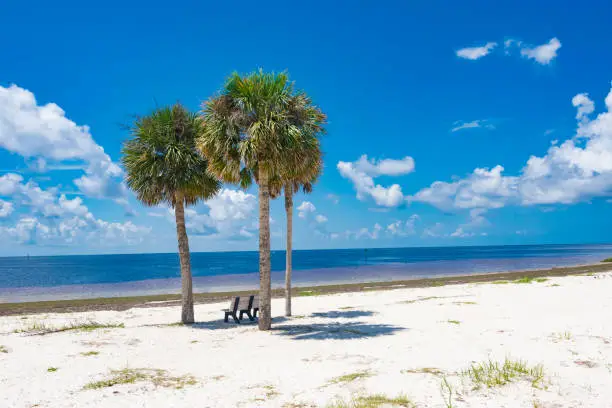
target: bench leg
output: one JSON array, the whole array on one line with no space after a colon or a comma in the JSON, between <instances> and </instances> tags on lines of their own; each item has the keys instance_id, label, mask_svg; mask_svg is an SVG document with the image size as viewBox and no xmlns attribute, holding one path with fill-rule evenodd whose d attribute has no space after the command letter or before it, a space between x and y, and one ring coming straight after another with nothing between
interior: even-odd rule
<instances>
[{"instance_id":1,"label":"bench leg","mask_svg":"<svg viewBox=\"0 0 612 408\"><path fill-rule=\"evenodd\" d=\"M246 311L246 313L250 321L254 321L254 317L253 316L250 312L251 311Z\"/></svg>"},{"instance_id":2,"label":"bench leg","mask_svg":"<svg viewBox=\"0 0 612 408\"><path fill-rule=\"evenodd\" d=\"M236 323L240 324L240 321L237 316L235 312L232 316L235 322Z\"/></svg>"},{"instance_id":3,"label":"bench leg","mask_svg":"<svg viewBox=\"0 0 612 408\"><path fill-rule=\"evenodd\" d=\"M242 320L243 318L243 316L245 312L243 311L241 311L239 315L239 319Z\"/></svg>"},{"instance_id":4,"label":"bench leg","mask_svg":"<svg viewBox=\"0 0 612 408\"><path fill-rule=\"evenodd\" d=\"M227 323L228 323L228 321L229 313L225 312L224 322Z\"/></svg>"}]
</instances>

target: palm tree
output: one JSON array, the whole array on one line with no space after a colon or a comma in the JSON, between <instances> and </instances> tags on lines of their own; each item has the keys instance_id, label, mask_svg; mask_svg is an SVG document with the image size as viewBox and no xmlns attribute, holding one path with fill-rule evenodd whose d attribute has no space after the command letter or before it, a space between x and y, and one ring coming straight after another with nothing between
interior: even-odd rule
<instances>
[{"instance_id":1,"label":"palm tree","mask_svg":"<svg viewBox=\"0 0 612 408\"><path fill-rule=\"evenodd\" d=\"M244 76L234 73L228 78L220 94L203 103L204 130L198 141L198 147L208 157L210 170L223 181L240 184L245 189L254 181L258 184L259 218L260 315L259 326L260 330L269 330L271 326L270 225L269 219L270 181L282 176L293 163L288 158L300 145L301 133L298 127L292 123L288 107L293 93L293 86L286 73L265 73L261 70Z\"/></svg>"},{"instance_id":2,"label":"palm tree","mask_svg":"<svg viewBox=\"0 0 612 408\"><path fill-rule=\"evenodd\" d=\"M286 233L286 263L285 286L285 316L291 316L292 245L293 207L293 195L301 189L305 193L311 193L313 185L322 172L322 156L318 136L324 132L323 126L326 121L326 115L317 107L313 105L311 100L305 93L299 93L291 98L289 105L289 119L301 132L301 138L299 148L295 149L289 157L293 163L282 176L275 179L271 182L271 193L274 198L279 197L283 189L287 222Z\"/></svg>"},{"instance_id":3,"label":"palm tree","mask_svg":"<svg viewBox=\"0 0 612 408\"><path fill-rule=\"evenodd\" d=\"M171 107L158 108L148 116L137 117L131 127L131 138L124 143L122 161L127 173L126 180L128 185L136 194L138 199L148 206L166 204L173 208L175 217L180 261L182 286L182 306L181 321L186 324L194 323L194 310L189 245L185 222L185 205L191 205L214 196L220 188L220 182L208 172L206 159L195 149L195 138L201 133L202 121L198 115L190 112L178 103Z\"/></svg>"}]
</instances>

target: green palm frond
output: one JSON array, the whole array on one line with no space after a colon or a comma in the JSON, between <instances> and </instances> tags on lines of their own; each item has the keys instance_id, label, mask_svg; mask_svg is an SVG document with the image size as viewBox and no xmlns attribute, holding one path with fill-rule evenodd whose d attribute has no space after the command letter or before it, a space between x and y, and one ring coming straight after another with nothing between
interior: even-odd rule
<instances>
[{"instance_id":1,"label":"green palm frond","mask_svg":"<svg viewBox=\"0 0 612 408\"><path fill-rule=\"evenodd\" d=\"M239 184L246 189L256 179L259 169L265 170L270 180L272 195L279 195L284 185L292 184L296 191L300 188L309 191L322 170L322 155L318 138L325 130L326 116L303 91L296 92L286 73L265 73L260 70L245 76L234 73L227 80L221 93L205 102L202 107L203 129L197 143L199 149L208 157L211 172L224 181Z\"/></svg>"},{"instance_id":2,"label":"green palm frond","mask_svg":"<svg viewBox=\"0 0 612 408\"><path fill-rule=\"evenodd\" d=\"M130 130L131 138L125 142L122 151L122 162L126 170L126 183L136 194L138 199L148 206L166 203L172 206L178 192L184 197L186 204L194 204L200 200L205 200L215 195L220 188L220 182L209 172L207 160L198 152L195 146L196 137L202 132L203 122L197 114L187 111L180 103L170 107L159 108L147 116L137 117Z\"/></svg>"}]
</instances>

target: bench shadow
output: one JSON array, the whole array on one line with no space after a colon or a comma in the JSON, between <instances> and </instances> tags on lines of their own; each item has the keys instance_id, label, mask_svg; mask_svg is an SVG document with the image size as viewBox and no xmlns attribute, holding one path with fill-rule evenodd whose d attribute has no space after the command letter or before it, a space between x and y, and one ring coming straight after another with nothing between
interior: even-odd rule
<instances>
[{"instance_id":1,"label":"bench shadow","mask_svg":"<svg viewBox=\"0 0 612 408\"><path fill-rule=\"evenodd\" d=\"M218 330L231 329L243 327L252 327L258 325L258 320L256 317L254 321L250 321L247 317L241 320L240 324L236 323L230 318L228 323L225 323L222 319L213 321L203 322L197 322L187 326L193 329L212 330ZM286 322L289 319L285 317L275 317L271 320L273 324Z\"/></svg>"},{"instance_id":2,"label":"bench shadow","mask_svg":"<svg viewBox=\"0 0 612 408\"><path fill-rule=\"evenodd\" d=\"M407 330L407 328L384 324L368 324L356 322L354 323L321 323L298 325L289 325L272 327L272 333L279 335L289 337L295 340L313 340L344 339L342 340L367 338L390 335L402 330Z\"/></svg>"},{"instance_id":3,"label":"bench shadow","mask_svg":"<svg viewBox=\"0 0 612 408\"><path fill-rule=\"evenodd\" d=\"M349 310L345 311L333 311L312 313L311 315L312 317L335 318L351 318L366 317L375 315L375 312L370 311L354 310Z\"/></svg>"}]
</instances>

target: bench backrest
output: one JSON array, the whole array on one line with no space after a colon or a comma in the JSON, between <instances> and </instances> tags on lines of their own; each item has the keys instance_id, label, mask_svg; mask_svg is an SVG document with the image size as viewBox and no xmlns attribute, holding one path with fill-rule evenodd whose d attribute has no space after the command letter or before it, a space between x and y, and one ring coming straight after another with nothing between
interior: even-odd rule
<instances>
[{"instance_id":1,"label":"bench backrest","mask_svg":"<svg viewBox=\"0 0 612 408\"><path fill-rule=\"evenodd\" d=\"M233 310L233 311L237 310L237 307L239 303L240 299L239 297L233 297L231 303L229 307L229 310Z\"/></svg>"},{"instance_id":2,"label":"bench backrest","mask_svg":"<svg viewBox=\"0 0 612 408\"><path fill-rule=\"evenodd\" d=\"M259 308L259 299L258 295L255 295L253 300L252 307L253 309L258 308Z\"/></svg>"},{"instance_id":3,"label":"bench backrest","mask_svg":"<svg viewBox=\"0 0 612 408\"><path fill-rule=\"evenodd\" d=\"M250 296L242 296L239 301L238 308L238 310L249 310L250 304Z\"/></svg>"}]
</instances>

